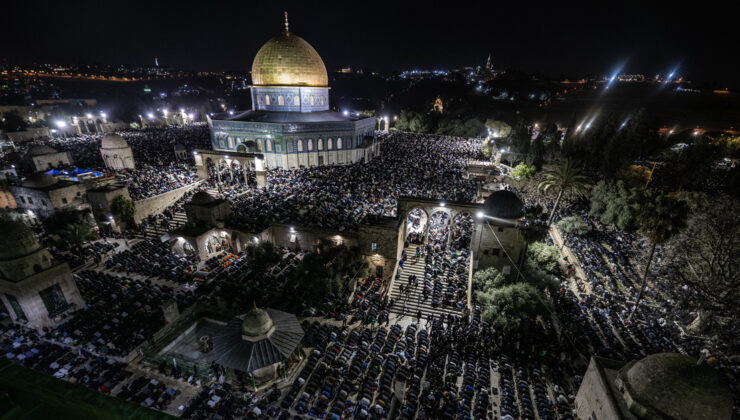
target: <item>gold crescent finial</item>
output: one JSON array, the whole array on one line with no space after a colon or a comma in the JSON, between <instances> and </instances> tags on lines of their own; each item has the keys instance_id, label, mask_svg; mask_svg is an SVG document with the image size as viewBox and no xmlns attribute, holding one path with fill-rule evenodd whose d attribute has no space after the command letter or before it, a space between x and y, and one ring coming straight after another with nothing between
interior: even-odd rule
<instances>
[{"instance_id":1,"label":"gold crescent finial","mask_svg":"<svg viewBox=\"0 0 740 420\"><path fill-rule=\"evenodd\" d=\"M285 31L286 33L289 32L289 28L288 13L287 11L284 12L285 24Z\"/></svg>"}]
</instances>

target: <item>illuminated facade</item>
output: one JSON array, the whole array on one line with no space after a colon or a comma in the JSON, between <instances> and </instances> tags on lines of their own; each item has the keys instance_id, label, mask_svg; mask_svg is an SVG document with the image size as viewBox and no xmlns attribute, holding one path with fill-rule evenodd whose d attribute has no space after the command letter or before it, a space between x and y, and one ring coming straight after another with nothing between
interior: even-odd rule
<instances>
[{"instance_id":1,"label":"illuminated facade","mask_svg":"<svg viewBox=\"0 0 740 420\"><path fill-rule=\"evenodd\" d=\"M212 145L215 150L229 152L262 153L267 168L296 168L302 166L316 166L351 163L371 159L377 152L374 119L330 110L328 78L325 66L321 58L311 45L301 38L289 32L286 14L285 31L264 44L255 57L252 67L252 84L251 89L252 109L244 112L218 114L208 118Z\"/></svg>"}]
</instances>

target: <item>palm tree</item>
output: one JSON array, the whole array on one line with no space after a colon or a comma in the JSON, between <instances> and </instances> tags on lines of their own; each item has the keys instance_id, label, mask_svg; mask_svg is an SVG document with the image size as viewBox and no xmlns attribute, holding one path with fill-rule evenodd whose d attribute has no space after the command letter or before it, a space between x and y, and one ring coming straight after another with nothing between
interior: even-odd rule
<instances>
[{"instance_id":1,"label":"palm tree","mask_svg":"<svg viewBox=\"0 0 740 420\"><path fill-rule=\"evenodd\" d=\"M640 215L640 231L647 237L651 244L651 246L644 273L639 293L634 306L626 321L630 321L643 297L650 271L651 262L658 244L663 244L679 233L686 226L688 210L685 203L674 198L662 195L647 202L643 208Z\"/></svg>"},{"instance_id":2,"label":"palm tree","mask_svg":"<svg viewBox=\"0 0 740 420\"><path fill-rule=\"evenodd\" d=\"M569 159L562 163L559 167L543 172L544 180L539 183L538 188L545 193L553 189L558 191L555 203L547 223L548 228L550 226L555 215L563 195L566 192L572 193L578 196L585 196L587 193L587 186L589 178L581 174L582 167Z\"/></svg>"}]
</instances>

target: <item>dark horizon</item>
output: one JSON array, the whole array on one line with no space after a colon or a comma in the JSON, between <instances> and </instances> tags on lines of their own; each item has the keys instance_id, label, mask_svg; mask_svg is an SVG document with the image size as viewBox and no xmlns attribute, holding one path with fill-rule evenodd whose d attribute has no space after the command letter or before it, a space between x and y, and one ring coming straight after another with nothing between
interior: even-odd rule
<instances>
[{"instance_id":1,"label":"dark horizon","mask_svg":"<svg viewBox=\"0 0 740 420\"><path fill-rule=\"evenodd\" d=\"M715 83L723 88L740 86L740 75L735 70L740 64L739 55L731 56L733 38L729 12L709 6L696 10L665 8L656 5L626 4L602 6L584 3L567 10L547 6L531 5L456 3L454 8L445 3L431 2L397 7L393 4L348 6L347 2L313 7L304 3L285 2L266 5L257 12L252 4L231 2L130 2L101 5L84 0L63 3L55 2L31 9L27 3L7 4L6 34L17 34L17 42L4 44L0 59L8 63L105 64L152 65L157 56L161 66L200 71L249 71L254 56L262 44L283 30L283 10L289 11L291 32L306 39L319 52L329 69L350 66L387 72L410 69L450 69L483 64L490 52L495 68L521 70L551 77L640 73L647 77L673 72L697 83Z\"/></svg>"}]
</instances>

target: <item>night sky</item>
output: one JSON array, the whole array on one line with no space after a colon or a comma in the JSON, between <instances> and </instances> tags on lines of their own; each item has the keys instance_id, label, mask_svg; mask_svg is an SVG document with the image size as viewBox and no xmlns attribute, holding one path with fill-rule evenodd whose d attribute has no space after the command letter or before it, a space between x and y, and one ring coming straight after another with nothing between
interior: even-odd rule
<instances>
[{"instance_id":1,"label":"night sky","mask_svg":"<svg viewBox=\"0 0 740 420\"><path fill-rule=\"evenodd\" d=\"M289 10L291 31L304 38L315 47L330 69L349 65L384 71L414 68L448 68L482 64L490 51L496 68L519 69L554 77L611 74L623 63L622 72L667 73L674 69L696 82L716 82L733 87L740 86L740 55L735 44L738 38L729 9L697 1L692 9L682 7L683 2L611 2L607 4L566 2L547 2L553 6L517 1L493 1L474 3L459 1L433 2L346 2L210 1L96 1L5 2L2 8L3 22L0 58L12 63L28 64L34 62L148 64L157 56L161 64L195 70L248 70L260 45L283 29L283 10Z\"/></svg>"}]
</instances>

